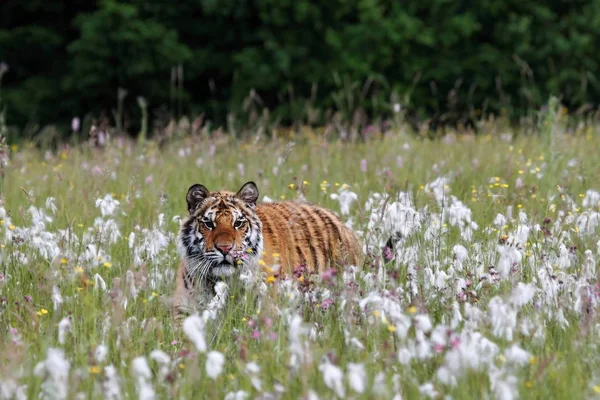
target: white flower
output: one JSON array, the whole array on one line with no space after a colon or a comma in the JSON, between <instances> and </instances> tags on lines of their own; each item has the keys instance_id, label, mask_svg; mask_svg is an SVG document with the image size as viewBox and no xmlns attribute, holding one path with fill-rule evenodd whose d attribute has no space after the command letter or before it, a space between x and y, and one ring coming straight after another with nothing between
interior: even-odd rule
<instances>
[{"instance_id":1,"label":"white flower","mask_svg":"<svg viewBox=\"0 0 600 400\"><path fill-rule=\"evenodd\" d=\"M56 199L53 197L48 197L45 202L45 207L49 210L54 214L56 213L57 209L56 205L55 204Z\"/></svg>"},{"instance_id":2,"label":"white flower","mask_svg":"<svg viewBox=\"0 0 600 400\"><path fill-rule=\"evenodd\" d=\"M70 363L66 359L63 350L54 348L49 348L46 360L37 364L34 370L35 376L43 377L44 381L41 386L42 398L45 399L66 399L68 394L68 382Z\"/></svg>"},{"instance_id":3,"label":"white flower","mask_svg":"<svg viewBox=\"0 0 600 400\"><path fill-rule=\"evenodd\" d=\"M206 371L208 376L214 380L222 373L224 364L225 362L225 358L223 354L217 351L211 351L207 354L206 367Z\"/></svg>"},{"instance_id":4,"label":"white flower","mask_svg":"<svg viewBox=\"0 0 600 400\"><path fill-rule=\"evenodd\" d=\"M154 360L158 363L159 367L159 375L158 379L161 381L165 380L169 372L169 365L171 361L170 356L164 352L160 350L154 349L150 354L150 359Z\"/></svg>"},{"instance_id":5,"label":"white flower","mask_svg":"<svg viewBox=\"0 0 600 400\"><path fill-rule=\"evenodd\" d=\"M347 376L350 387L357 393L362 394L366 387L366 382L367 378L364 366L363 364L349 363L347 367Z\"/></svg>"},{"instance_id":6,"label":"white flower","mask_svg":"<svg viewBox=\"0 0 600 400\"><path fill-rule=\"evenodd\" d=\"M260 371L260 367L257 363L253 362L248 362L245 369L248 374L250 377L251 383L254 388L258 391L262 391L262 382L259 376Z\"/></svg>"},{"instance_id":7,"label":"white flower","mask_svg":"<svg viewBox=\"0 0 600 400\"><path fill-rule=\"evenodd\" d=\"M513 341L513 334L516 327L517 319L517 311L513 309L510 305L504 303L501 298L496 296L489 301L488 306L489 316L492 327L492 331L495 336L508 341Z\"/></svg>"},{"instance_id":8,"label":"white flower","mask_svg":"<svg viewBox=\"0 0 600 400\"><path fill-rule=\"evenodd\" d=\"M108 349L106 345L101 344L96 347L95 352L95 359L99 362L104 362L106 359L107 354L108 356Z\"/></svg>"},{"instance_id":9,"label":"white flower","mask_svg":"<svg viewBox=\"0 0 600 400\"><path fill-rule=\"evenodd\" d=\"M96 208L100 208L101 213L103 217L113 215L117 208L119 207L120 203L118 200L113 199L112 195L108 194L102 199L97 199L95 203Z\"/></svg>"},{"instance_id":10,"label":"white flower","mask_svg":"<svg viewBox=\"0 0 600 400\"><path fill-rule=\"evenodd\" d=\"M511 303L518 307L521 307L529 303L533 298L537 291L536 285L530 284L525 284L520 281L512 291L510 298Z\"/></svg>"},{"instance_id":11,"label":"white flower","mask_svg":"<svg viewBox=\"0 0 600 400\"><path fill-rule=\"evenodd\" d=\"M104 399L111 400L121 400L122 396L120 388L119 379L116 369L113 365L109 365L104 368L106 378L102 385L103 391L103 395Z\"/></svg>"},{"instance_id":12,"label":"white flower","mask_svg":"<svg viewBox=\"0 0 600 400\"><path fill-rule=\"evenodd\" d=\"M592 208L600 206L600 193L596 191L590 189L588 190L587 190L584 198L582 202L582 206L585 208Z\"/></svg>"},{"instance_id":13,"label":"white flower","mask_svg":"<svg viewBox=\"0 0 600 400\"><path fill-rule=\"evenodd\" d=\"M319 366L319 370L322 372L324 381L327 387L334 391L339 398L345 398L345 389L343 381L343 374L342 370L338 367L330 363L329 360L327 360Z\"/></svg>"},{"instance_id":14,"label":"white flower","mask_svg":"<svg viewBox=\"0 0 600 400\"><path fill-rule=\"evenodd\" d=\"M70 319L66 318L64 318L59 322L58 327L58 336L59 344L63 345L65 343L65 339L66 335L71 329L71 323Z\"/></svg>"},{"instance_id":15,"label":"white flower","mask_svg":"<svg viewBox=\"0 0 600 400\"><path fill-rule=\"evenodd\" d=\"M505 350L505 355L508 361L512 362L516 364L523 365L528 363L531 357L530 353L522 349L514 343L511 347Z\"/></svg>"},{"instance_id":16,"label":"white flower","mask_svg":"<svg viewBox=\"0 0 600 400\"><path fill-rule=\"evenodd\" d=\"M52 297L53 307L55 311L58 310L58 309L63 302L63 298L62 297L59 289L57 286L53 286L52 293L53 291Z\"/></svg>"},{"instance_id":17,"label":"white flower","mask_svg":"<svg viewBox=\"0 0 600 400\"><path fill-rule=\"evenodd\" d=\"M231 392L227 394L224 398L224 400L246 400L249 396L250 395L246 392L241 390L236 392Z\"/></svg>"},{"instance_id":18,"label":"white flower","mask_svg":"<svg viewBox=\"0 0 600 400\"><path fill-rule=\"evenodd\" d=\"M195 314L186 318L183 323L183 329L185 333L188 337L194 344L199 352L205 352L207 349L207 345L204 334L205 325L205 321Z\"/></svg>"},{"instance_id":19,"label":"white flower","mask_svg":"<svg viewBox=\"0 0 600 400\"><path fill-rule=\"evenodd\" d=\"M419 387L419 391L421 395L431 398L436 398L438 394L433 385L431 382L427 382Z\"/></svg>"},{"instance_id":20,"label":"white flower","mask_svg":"<svg viewBox=\"0 0 600 400\"><path fill-rule=\"evenodd\" d=\"M340 210L342 215L348 215L350 212L350 207L353 202L357 200L358 197L356 193L352 192L343 186L338 190L338 194L334 193L329 196L333 200L337 200L340 204Z\"/></svg>"},{"instance_id":21,"label":"white flower","mask_svg":"<svg viewBox=\"0 0 600 400\"><path fill-rule=\"evenodd\" d=\"M153 400L155 397L155 393L153 388L151 384L149 383L152 378L152 373L146 361L145 357L136 357L132 362L132 366L134 375L136 379L136 385L138 392L140 400Z\"/></svg>"}]
</instances>

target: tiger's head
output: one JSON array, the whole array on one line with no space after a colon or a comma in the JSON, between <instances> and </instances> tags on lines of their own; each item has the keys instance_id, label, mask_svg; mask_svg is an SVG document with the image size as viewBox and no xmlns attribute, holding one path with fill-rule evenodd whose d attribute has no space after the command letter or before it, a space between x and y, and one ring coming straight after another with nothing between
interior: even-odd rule
<instances>
[{"instance_id":1,"label":"tiger's head","mask_svg":"<svg viewBox=\"0 0 600 400\"><path fill-rule=\"evenodd\" d=\"M225 191L210 192L205 186L198 184L192 185L189 189L186 197L189 214L181 226L178 243L179 249L188 266L188 278L193 281L214 280L230 276L241 266L259 258L263 248L262 225L255 211L256 203L259 193L254 182L248 182L236 193Z\"/></svg>"}]
</instances>

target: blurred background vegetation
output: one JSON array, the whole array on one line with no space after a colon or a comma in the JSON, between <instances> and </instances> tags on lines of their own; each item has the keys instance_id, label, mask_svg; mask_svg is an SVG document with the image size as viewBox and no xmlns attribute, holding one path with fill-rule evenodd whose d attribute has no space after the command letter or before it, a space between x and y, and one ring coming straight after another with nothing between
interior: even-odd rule
<instances>
[{"instance_id":1,"label":"blurred background vegetation","mask_svg":"<svg viewBox=\"0 0 600 400\"><path fill-rule=\"evenodd\" d=\"M600 0L465 1L461 0L182 0L171 2L103 0L3 0L0 4L0 96L4 129L12 138L37 136L50 124L62 135L72 134L71 120L76 117L86 121L107 119L116 128L132 135L155 133L186 114L192 123L229 127L261 121L286 126L322 126L337 121L365 124L382 123L399 111L409 121L468 121L490 115L502 116L516 122L533 116L554 94L571 113L593 114L600 99L600 87L596 75L600 60Z\"/></svg>"}]
</instances>

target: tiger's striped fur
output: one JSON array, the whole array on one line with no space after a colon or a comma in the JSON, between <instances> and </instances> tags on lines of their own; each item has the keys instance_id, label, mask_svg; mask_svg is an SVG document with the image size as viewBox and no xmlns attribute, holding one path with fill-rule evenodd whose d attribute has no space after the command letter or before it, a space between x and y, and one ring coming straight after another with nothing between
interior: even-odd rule
<instances>
[{"instance_id":1,"label":"tiger's striped fur","mask_svg":"<svg viewBox=\"0 0 600 400\"><path fill-rule=\"evenodd\" d=\"M199 289L214 295L214 283L232 275L242 266L257 267L260 258L268 265L279 264L282 272L289 276L298 265L304 265L310 271L320 272L334 265L357 265L362 259L361 244L355 233L345 226L335 214L328 210L317 206L292 202L284 202L257 204L258 190L254 182L248 182L236 193L225 191L209 192L203 185L194 185L188 190L187 199L189 215L181 225L178 243L182 259L178 272L174 306L178 312L195 306L193 292Z\"/></svg>"}]
</instances>

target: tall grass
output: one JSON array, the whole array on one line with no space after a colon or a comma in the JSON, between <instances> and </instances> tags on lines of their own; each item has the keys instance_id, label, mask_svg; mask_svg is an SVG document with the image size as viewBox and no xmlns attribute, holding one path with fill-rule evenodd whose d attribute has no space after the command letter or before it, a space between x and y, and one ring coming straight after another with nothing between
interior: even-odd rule
<instances>
[{"instance_id":1,"label":"tall grass","mask_svg":"<svg viewBox=\"0 0 600 400\"><path fill-rule=\"evenodd\" d=\"M589 266L599 255L597 127L591 127L577 135L552 135L551 145L539 137L468 136L425 142L400 134L356 144L323 141L314 132L296 144L197 137L176 141L160 148L151 140L139 145L115 138L106 149L65 148L53 153L27 147L13 148L3 184L0 235L0 397L97 398L245 398L423 398L589 398L600 395L598 306L600 297L597 272ZM236 189L249 179L257 182L262 198L308 201L340 211L342 192L358 195L345 218L370 246L371 263L362 270L346 269L319 275L270 279L270 269L257 271L259 290L244 290L240 282L232 281L227 305L203 328L186 332L173 321L168 304L179 259L175 246L179 218L185 214L185 192L192 183L202 183L210 189ZM403 235L394 261L383 266L377 245L402 214L415 211L419 224ZM201 351L189 340L195 334L205 336L208 350L224 355L223 371L219 371L216 353ZM389 197L379 225L375 221L376 192ZM116 206L102 215L103 200Z\"/></svg>"}]
</instances>

